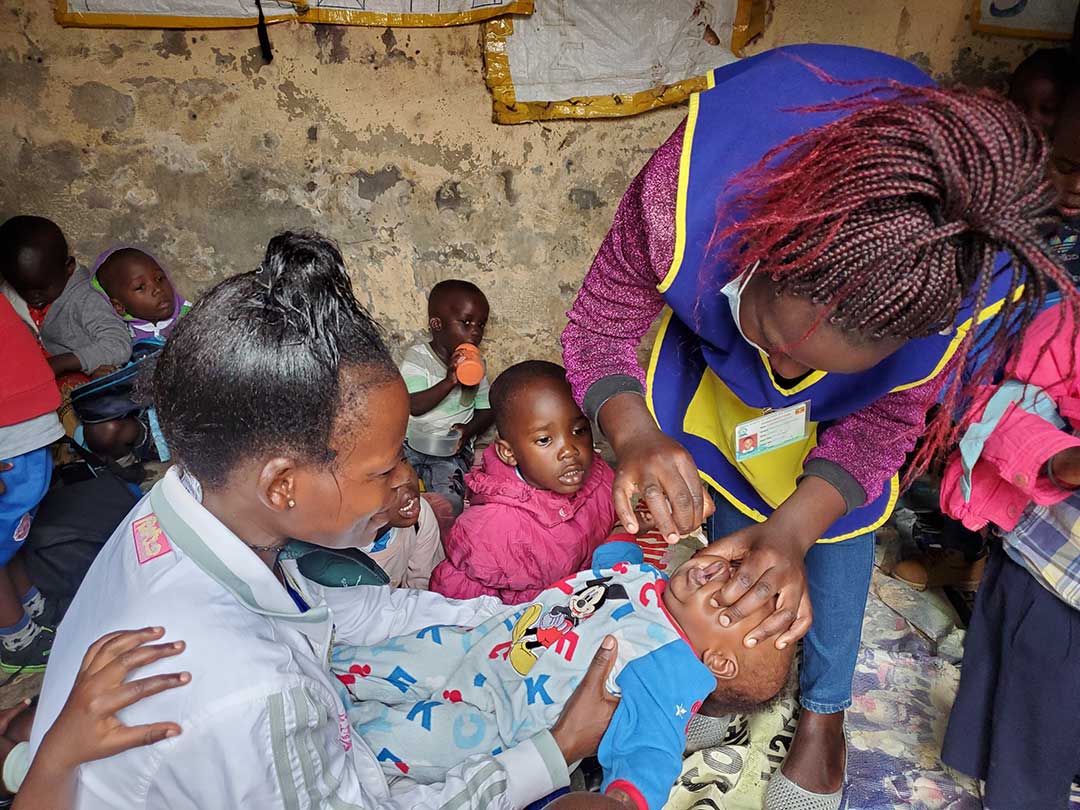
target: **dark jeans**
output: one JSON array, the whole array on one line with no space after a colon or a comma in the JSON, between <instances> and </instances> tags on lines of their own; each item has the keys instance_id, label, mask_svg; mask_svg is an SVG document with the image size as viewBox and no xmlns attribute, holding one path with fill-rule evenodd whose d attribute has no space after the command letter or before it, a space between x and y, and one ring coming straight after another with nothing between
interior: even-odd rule
<instances>
[{"instance_id":1,"label":"dark jeans","mask_svg":"<svg viewBox=\"0 0 1080 810\"><path fill-rule=\"evenodd\" d=\"M463 476L470 470L473 460L473 452L471 448L462 451L456 455L447 457L433 456L417 452L406 444L405 449L406 458L413 467L424 484L426 491L438 493L446 497L453 509L455 515L459 515L463 510L466 488Z\"/></svg>"}]
</instances>

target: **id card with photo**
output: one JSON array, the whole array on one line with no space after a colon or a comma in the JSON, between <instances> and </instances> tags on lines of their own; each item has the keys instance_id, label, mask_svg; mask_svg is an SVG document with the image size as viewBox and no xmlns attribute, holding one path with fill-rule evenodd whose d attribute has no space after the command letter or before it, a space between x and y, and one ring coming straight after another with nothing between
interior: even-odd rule
<instances>
[{"instance_id":1,"label":"id card with photo","mask_svg":"<svg viewBox=\"0 0 1080 810\"><path fill-rule=\"evenodd\" d=\"M741 462L804 439L808 436L810 404L808 400L788 407L769 412L757 418L740 423L735 427L735 460Z\"/></svg>"}]
</instances>

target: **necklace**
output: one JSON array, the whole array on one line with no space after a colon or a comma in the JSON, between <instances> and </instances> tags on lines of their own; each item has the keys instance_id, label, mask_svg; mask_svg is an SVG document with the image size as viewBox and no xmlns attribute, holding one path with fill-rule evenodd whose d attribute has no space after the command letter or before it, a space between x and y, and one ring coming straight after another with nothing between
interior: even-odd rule
<instances>
[{"instance_id":1,"label":"necklace","mask_svg":"<svg viewBox=\"0 0 1080 810\"><path fill-rule=\"evenodd\" d=\"M284 543L271 546L262 546L251 544L247 544L249 549L257 552L272 553L280 552L284 547Z\"/></svg>"}]
</instances>

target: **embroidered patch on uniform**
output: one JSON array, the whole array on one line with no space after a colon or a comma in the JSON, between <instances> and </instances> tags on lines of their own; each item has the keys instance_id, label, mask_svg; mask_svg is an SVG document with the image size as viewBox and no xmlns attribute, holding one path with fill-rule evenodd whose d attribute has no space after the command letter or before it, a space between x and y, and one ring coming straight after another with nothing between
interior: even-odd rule
<instances>
[{"instance_id":1,"label":"embroidered patch on uniform","mask_svg":"<svg viewBox=\"0 0 1080 810\"><path fill-rule=\"evenodd\" d=\"M338 718L339 722L339 740L342 745L345 752L349 752L352 746L350 725L348 717L346 713L340 713Z\"/></svg>"},{"instance_id":2,"label":"embroidered patch on uniform","mask_svg":"<svg viewBox=\"0 0 1080 810\"><path fill-rule=\"evenodd\" d=\"M156 515L150 514L133 522L132 527L136 553L139 564L142 565L172 551L171 544L160 526Z\"/></svg>"},{"instance_id":3,"label":"embroidered patch on uniform","mask_svg":"<svg viewBox=\"0 0 1080 810\"><path fill-rule=\"evenodd\" d=\"M14 542L22 542L28 535L32 520L31 514L25 513L14 530L13 537Z\"/></svg>"}]
</instances>

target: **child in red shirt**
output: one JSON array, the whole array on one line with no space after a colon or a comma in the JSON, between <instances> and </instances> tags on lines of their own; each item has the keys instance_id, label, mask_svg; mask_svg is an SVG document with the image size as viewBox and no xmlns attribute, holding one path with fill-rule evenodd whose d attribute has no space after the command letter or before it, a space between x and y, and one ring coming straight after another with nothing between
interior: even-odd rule
<instances>
[{"instance_id":1,"label":"child in red shirt","mask_svg":"<svg viewBox=\"0 0 1080 810\"><path fill-rule=\"evenodd\" d=\"M27 536L38 505L49 488L53 461L47 446L64 435L56 413L61 401L53 373L30 326L18 316L6 297L0 296L0 669L8 671L39 671L44 669L54 633L48 625L53 618L41 594L29 581L16 554Z\"/></svg>"}]
</instances>

